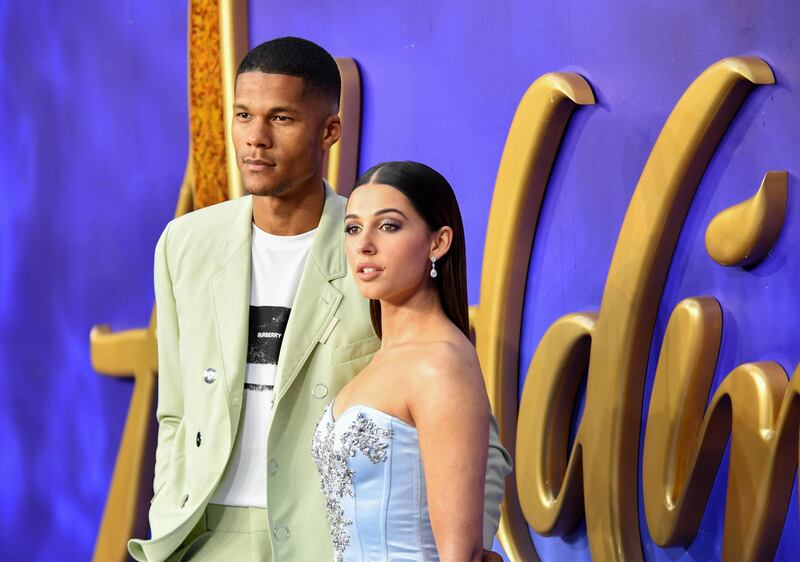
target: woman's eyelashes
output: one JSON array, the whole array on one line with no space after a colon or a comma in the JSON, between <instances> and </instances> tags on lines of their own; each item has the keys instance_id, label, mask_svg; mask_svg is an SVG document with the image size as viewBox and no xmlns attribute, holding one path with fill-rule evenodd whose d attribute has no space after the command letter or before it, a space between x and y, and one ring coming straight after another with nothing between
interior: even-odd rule
<instances>
[{"instance_id":1,"label":"woman's eyelashes","mask_svg":"<svg viewBox=\"0 0 800 562\"><path fill-rule=\"evenodd\" d=\"M380 224L379 229L385 231L392 232L400 229L400 225L393 221L385 221Z\"/></svg>"},{"instance_id":2,"label":"woman's eyelashes","mask_svg":"<svg viewBox=\"0 0 800 562\"><path fill-rule=\"evenodd\" d=\"M402 227L398 222L394 221L383 221L377 226L377 230L388 232L393 232L398 230ZM344 229L346 234L351 235L357 234L362 230L362 226L358 224L351 223L345 225Z\"/></svg>"}]
</instances>

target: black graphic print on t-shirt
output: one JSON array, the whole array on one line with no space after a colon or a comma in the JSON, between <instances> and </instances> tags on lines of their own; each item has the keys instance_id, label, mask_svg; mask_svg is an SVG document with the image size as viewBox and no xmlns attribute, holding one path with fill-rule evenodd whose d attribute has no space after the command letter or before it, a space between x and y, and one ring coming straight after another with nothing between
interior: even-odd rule
<instances>
[{"instance_id":1,"label":"black graphic print on t-shirt","mask_svg":"<svg viewBox=\"0 0 800 562\"><path fill-rule=\"evenodd\" d=\"M247 362L253 364L277 364L281 345L291 309L286 307L266 306L250 306L249 317L249 328Z\"/></svg>"}]
</instances>

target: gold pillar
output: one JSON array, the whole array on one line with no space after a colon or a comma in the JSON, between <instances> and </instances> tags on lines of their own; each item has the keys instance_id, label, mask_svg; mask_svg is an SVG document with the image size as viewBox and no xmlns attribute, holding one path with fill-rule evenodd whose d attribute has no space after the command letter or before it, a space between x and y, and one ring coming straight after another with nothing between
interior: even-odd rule
<instances>
[{"instance_id":1,"label":"gold pillar","mask_svg":"<svg viewBox=\"0 0 800 562\"><path fill-rule=\"evenodd\" d=\"M243 195L243 191L239 169L237 163L231 135L231 128L233 113L235 74L239 63L249 49L248 18L248 0L219 0L219 27L220 31L219 46L220 75L222 88L221 107L223 111L224 128L225 166L228 190L228 198L233 199Z\"/></svg>"}]
</instances>

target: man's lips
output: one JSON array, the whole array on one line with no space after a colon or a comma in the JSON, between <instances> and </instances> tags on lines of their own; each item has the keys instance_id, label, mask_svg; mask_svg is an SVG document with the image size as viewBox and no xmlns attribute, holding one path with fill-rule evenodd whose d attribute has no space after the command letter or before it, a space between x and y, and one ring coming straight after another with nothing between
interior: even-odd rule
<instances>
[{"instance_id":1,"label":"man's lips","mask_svg":"<svg viewBox=\"0 0 800 562\"><path fill-rule=\"evenodd\" d=\"M260 159L252 158L245 158L244 161L245 167L248 171L257 172L264 171L270 168L275 167L275 163Z\"/></svg>"}]
</instances>

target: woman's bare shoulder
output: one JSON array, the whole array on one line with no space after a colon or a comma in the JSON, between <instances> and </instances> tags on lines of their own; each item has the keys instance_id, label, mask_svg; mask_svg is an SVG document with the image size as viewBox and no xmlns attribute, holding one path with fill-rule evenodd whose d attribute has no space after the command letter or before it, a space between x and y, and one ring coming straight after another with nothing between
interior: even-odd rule
<instances>
[{"instance_id":1,"label":"woman's bare shoulder","mask_svg":"<svg viewBox=\"0 0 800 562\"><path fill-rule=\"evenodd\" d=\"M436 391L447 393L455 387L459 389L474 388L483 389L484 383L475 349L467 339L448 338L440 340L411 344L395 351L392 362L408 383L425 389L427 394Z\"/></svg>"}]
</instances>

